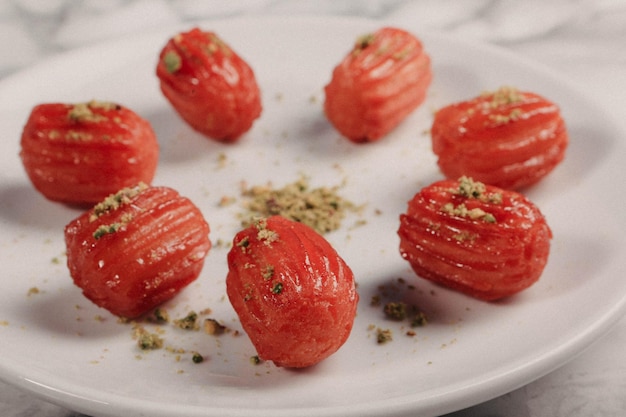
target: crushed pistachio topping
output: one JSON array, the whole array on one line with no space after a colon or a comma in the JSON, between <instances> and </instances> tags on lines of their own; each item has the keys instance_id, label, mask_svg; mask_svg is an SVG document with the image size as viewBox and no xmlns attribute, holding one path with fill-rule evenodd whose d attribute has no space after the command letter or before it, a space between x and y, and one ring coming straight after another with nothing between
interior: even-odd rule
<instances>
[{"instance_id":1,"label":"crushed pistachio topping","mask_svg":"<svg viewBox=\"0 0 626 417\"><path fill-rule=\"evenodd\" d=\"M109 102L93 100L85 103L79 103L72 106L68 112L68 117L71 121L80 122L98 122L108 120L106 116L93 112L92 109L117 110L122 107L117 104Z\"/></svg>"},{"instance_id":2,"label":"crushed pistachio topping","mask_svg":"<svg viewBox=\"0 0 626 417\"><path fill-rule=\"evenodd\" d=\"M482 220L488 223L496 223L496 219L494 215L490 213L486 213L481 217L482 219Z\"/></svg>"},{"instance_id":3,"label":"crushed pistachio topping","mask_svg":"<svg viewBox=\"0 0 626 417\"><path fill-rule=\"evenodd\" d=\"M264 242L268 247L280 237L276 232L271 230L267 228L267 223L266 219L259 219L255 221L254 225L258 231L257 235L257 239Z\"/></svg>"},{"instance_id":4,"label":"crushed pistachio topping","mask_svg":"<svg viewBox=\"0 0 626 417\"><path fill-rule=\"evenodd\" d=\"M497 192L493 193L487 193L485 184L478 181L474 181L471 177L463 176L459 178L459 188L451 190L452 193L467 198L477 199L481 201L496 204L502 204L502 194Z\"/></svg>"},{"instance_id":5,"label":"crushed pistachio topping","mask_svg":"<svg viewBox=\"0 0 626 417\"><path fill-rule=\"evenodd\" d=\"M236 246L241 248L242 252L245 253L247 249L250 244L249 238L246 236L236 244Z\"/></svg>"},{"instance_id":6,"label":"crushed pistachio topping","mask_svg":"<svg viewBox=\"0 0 626 417\"><path fill-rule=\"evenodd\" d=\"M407 322L411 328L425 326L427 323L427 315L417 305L403 301L407 299L406 291L416 291L416 287L411 284L407 284L406 280L400 277L393 281L378 287L378 292L372 296L370 303L371 307L382 308L385 318L392 321L402 323L402 329ZM376 339L379 344L386 343L392 340L390 330L384 330L372 323L367 329L371 331L375 331ZM409 336L415 336L415 330L409 330L404 333Z\"/></svg>"},{"instance_id":7,"label":"crushed pistachio topping","mask_svg":"<svg viewBox=\"0 0 626 417\"><path fill-rule=\"evenodd\" d=\"M337 192L338 187L329 188L325 187L310 189L306 178L302 178L280 189L274 189L270 186L256 186L243 190L242 195L247 198L243 205L247 210L246 214L242 214L242 225L246 227L253 223L255 219L269 217L273 215L280 215L288 219L306 224L321 234L327 233L339 228L347 210L359 210L355 205L339 196Z\"/></svg>"},{"instance_id":8,"label":"crushed pistachio topping","mask_svg":"<svg viewBox=\"0 0 626 417\"><path fill-rule=\"evenodd\" d=\"M406 58L411 53L413 48L407 48L393 54L392 58L396 60L400 61Z\"/></svg>"},{"instance_id":9,"label":"crushed pistachio topping","mask_svg":"<svg viewBox=\"0 0 626 417\"><path fill-rule=\"evenodd\" d=\"M116 210L120 207L131 202L134 197L135 197L149 187L145 183L141 182L137 186L124 188L116 193L108 196L101 202L94 206L92 213L89 220L94 221L105 213Z\"/></svg>"},{"instance_id":10,"label":"crushed pistachio topping","mask_svg":"<svg viewBox=\"0 0 626 417\"><path fill-rule=\"evenodd\" d=\"M219 207L226 207L236 202L236 200L234 197L228 196L222 196L219 201L218 204Z\"/></svg>"},{"instance_id":11,"label":"crushed pistachio topping","mask_svg":"<svg viewBox=\"0 0 626 417\"><path fill-rule=\"evenodd\" d=\"M428 321L426 316L424 312L420 311L417 311L413 317L411 321L411 327L422 327L426 325Z\"/></svg>"},{"instance_id":12,"label":"crushed pistachio topping","mask_svg":"<svg viewBox=\"0 0 626 417\"><path fill-rule=\"evenodd\" d=\"M169 314L166 309L160 308L156 308L150 317L148 317L148 321L152 321L156 323L162 324L165 323L169 323L170 319Z\"/></svg>"},{"instance_id":13,"label":"crushed pistachio topping","mask_svg":"<svg viewBox=\"0 0 626 417\"><path fill-rule=\"evenodd\" d=\"M27 295L28 296L29 296L41 293L38 287L32 287L28 290Z\"/></svg>"},{"instance_id":14,"label":"crushed pistachio topping","mask_svg":"<svg viewBox=\"0 0 626 417\"><path fill-rule=\"evenodd\" d=\"M508 114L490 114L488 119L496 125L503 125L520 119L524 112L519 108L515 108Z\"/></svg>"},{"instance_id":15,"label":"crushed pistachio topping","mask_svg":"<svg viewBox=\"0 0 626 417\"><path fill-rule=\"evenodd\" d=\"M374 294L370 300L370 305L374 307L380 306L381 304L381 296L378 294L375 295Z\"/></svg>"},{"instance_id":16,"label":"crushed pistachio topping","mask_svg":"<svg viewBox=\"0 0 626 417\"><path fill-rule=\"evenodd\" d=\"M72 130L69 131L65 133L65 139L75 141L80 141L85 142L89 141L93 139L93 135L91 133L87 132L83 132Z\"/></svg>"},{"instance_id":17,"label":"crushed pistachio topping","mask_svg":"<svg viewBox=\"0 0 626 417\"><path fill-rule=\"evenodd\" d=\"M426 314L415 305L408 305L404 302L400 301L393 301L385 304L383 310L386 318L396 321L408 321L411 327L421 327L427 324Z\"/></svg>"},{"instance_id":18,"label":"crushed pistachio topping","mask_svg":"<svg viewBox=\"0 0 626 417\"><path fill-rule=\"evenodd\" d=\"M273 265L267 265L264 269L262 273L262 275L263 279L267 281L268 280L272 278L274 276L275 268Z\"/></svg>"},{"instance_id":19,"label":"crushed pistachio topping","mask_svg":"<svg viewBox=\"0 0 626 417\"><path fill-rule=\"evenodd\" d=\"M177 52L173 51L169 51L164 54L163 59L163 63L168 73L172 74L178 71L182 66L182 60L180 56Z\"/></svg>"},{"instance_id":20,"label":"crushed pistachio topping","mask_svg":"<svg viewBox=\"0 0 626 417\"><path fill-rule=\"evenodd\" d=\"M354 46L354 52L358 54L361 50L365 49L373 43L375 39L375 35L373 33L369 33L359 36L357 39Z\"/></svg>"},{"instance_id":21,"label":"crushed pistachio topping","mask_svg":"<svg viewBox=\"0 0 626 417\"><path fill-rule=\"evenodd\" d=\"M497 193L492 193L487 196L486 197L486 201L491 202L489 203L498 204L496 205L502 204L502 193L496 192Z\"/></svg>"},{"instance_id":22,"label":"crushed pistachio topping","mask_svg":"<svg viewBox=\"0 0 626 417\"><path fill-rule=\"evenodd\" d=\"M406 303L402 302L390 302L384 305L383 311L386 317L395 320L400 321L404 320L407 316L407 307Z\"/></svg>"},{"instance_id":23,"label":"crushed pistachio topping","mask_svg":"<svg viewBox=\"0 0 626 417\"><path fill-rule=\"evenodd\" d=\"M456 206L452 203L446 203L440 210L444 212L455 216L467 218L474 220L481 219L489 223L495 223L495 219L493 215L486 212L480 208L468 209L464 204L460 204Z\"/></svg>"},{"instance_id":24,"label":"crushed pistachio topping","mask_svg":"<svg viewBox=\"0 0 626 417\"><path fill-rule=\"evenodd\" d=\"M281 294L283 290L283 285L281 282L277 282L273 284L272 291L273 294Z\"/></svg>"},{"instance_id":25,"label":"crushed pistachio topping","mask_svg":"<svg viewBox=\"0 0 626 417\"><path fill-rule=\"evenodd\" d=\"M498 90L494 91L488 91L481 94L482 97L491 98L488 104L492 108L496 108L507 105L518 103L523 101L524 97L522 93L516 88L508 86L501 86Z\"/></svg>"},{"instance_id":26,"label":"crushed pistachio topping","mask_svg":"<svg viewBox=\"0 0 626 417\"><path fill-rule=\"evenodd\" d=\"M98 240L105 235L115 233L126 225L132 220L133 216L129 213L125 213L120 217L120 222L116 222L111 224L105 225L101 225L97 228L93 234L94 239Z\"/></svg>"},{"instance_id":27,"label":"crushed pistachio topping","mask_svg":"<svg viewBox=\"0 0 626 417\"><path fill-rule=\"evenodd\" d=\"M121 223L112 223L114 224L106 225L101 225L97 228L93 234L94 239L98 240L99 239L104 236L108 234L112 234L118 231L121 227Z\"/></svg>"},{"instance_id":28,"label":"crushed pistachio topping","mask_svg":"<svg viewBox=\"0 0 626 417\"><path fill-rule=\"evenodd\" d=\"M480 208L468 209L464 204L460 204L456 206L451 203L446 203L441 209L442 212L455 216L459 217L468 218L472 220L476 220L480 219L488 223L495 223L496 221L495 217L491 214L486 212Z\"/></svg>"},{"instance_id":29,"label":"crushed pistachio topping","mask_svg":"<svg viewBox=\"0 0 626 417\"><path fill-rule=\"evenodd\" d=\"M376 339L378 344L384 344L393 340L393 335L391 330L387 329L377 328L376 331Z\"/></svg>"},{"instance_id":30,"label":"crushed pistachio topping","mask_svg":"<svg viewBox=\"0 0 626 417\"><path fill-rule=\"evenodd\" d=\"M473 233L466 231L462 231L462 232L452 235L452 238L460 242L464 242L473 241L477 239L479 235L475 233Z\"/></svg>"},{"instance_id":31,"label":"crushed pistachio topping","mask_svg":"<svg viewBox=\"0 0 626 417\"><path fill-rule=\"evenodd\" d=\"M58 139L61 137L61 133L57 130L50 130L48 134L48 138L52 140Z\"/></svg>"},{"instance_id":32,"label":"crushed pistachio topping","mask_svg":"<svg viewBox=\"0 0 626 417\"><path fill-rule=\"evenodd\" d=\"M226 43L220 38L216 35L212 33L207 33L207 38L209 42L205 49L208 54L213 54L217 52L221 52L227 56L231 56L232 52Z\"/></svg>"},{"instance_id":33,"label":"crushed pistachio topping","mask_svg":"<svg viewBox=\"0 0 626 417\"><path fill-rule=\"evenodd\" d=\"M469 198L479 198L485 193L486 189L485 185L481 182L475 181L473 179L466 176L462 176L459 180L458 194L464 197Z\"/></svg>"},{"instance_id":34,"label":"crushed pistachio topping","mask_svg":"<svg viewBox=\"0 0 626 417\"><path fill-rule=\"evenodd\" d=\"M451 192L467 199L476 199L484 202L488 202L498 204L502 203L502 197L501 193L486 193L486 185L463 175L459 180L459 185L457 189L452 189ZM448 214L459 217L468 218L472 220L482 220L488 223L496 223L496 219L494 215L478 207L470 209L463 203L455 205L451 201L441 207L441 211ZM458 239L462 241L467 239Z\"/></svg>"},{"instance_id":35,"label":"crushed pistachio topping","mask_svg":"<svg viewBox=\"0 0 626 417\"><path fill-rule=\"evenodd\" d=\"M152 350L159 349L163 347L163 339L156 333L151 333L144 328L143 326L139 325L135 325L133 328L133 338L137 340L138 347L142 350Z\"/></svg>"},{"instance_id":36,"label":"crushed pistachio topping","mask_svg":"<svg viewBox=\"0 0 626 417\"><path fill-rule=\"evenodd\" d=\"M203 324L203 328L205 333L211 335L218 335L223 334L226 330L226 326L220 323L215 319L211 318L206 318Z\"/></svg>"},{"instance_id":37,"label":"crushed pistachio topping","mask_svg":"<svg viewBox=\"0 0 626 417\"><path fill-rule=\"evenodd\" d=\"M165 339L166 329L160 325L169 323L169 315L165 309L161 308L156 308L151 314L144 316L140 322L121 317L118 320L119 323L132 324L132 337L136 342L138 348L144 351L159 349L163 348L165 352L173 354L176 362L180 362L183 358L182 355L189 354L191 362L198 364L206 361L208 357L195 350L191 350L166 343ZM211 314L211 308L206 308L197 313L191 311L187 316L182 319L173 321L171 326L182 328L186 330L199 330L197 323L200 316ZM233 331L216 320L211 318L204 319L204 329L206 334L213 335L220 335L224 333L230 333L235 337L239 336L240 332L236 330ZM144 323L150 324L155 331L150 331ZM101 317L98 321L105 321ZM140 359L140 355L135 356ZM77 309L81 307L76 306Z\"/></svg>"},{"instance_id":38,"label":"crushed pistachio topping","mask_svg":"<svg viewBox=\"0 0 626 417\"><path fill-rule=\"evenodd\" d=\"M255 355L250 357L250 363L254 365L258 365L262 363L262 361L258 355Z\"/></svg>"},{"instance_id":39,"label":"crushed pistachio topping","mask_svg":"<svg viewBox=\"0 0 626 417\"><path fill-rule=\"evenodd\" d=\"M228 161L228 157L227 156L224 152L220 152L218 155L217 160L218 166L219 168L223 168L226 167Z\"/></svg>"},{"instance_id":40,"label":"crushed pistachio topping","mask_svg":"<svg viewBox=\"0 0 626 417\"><path fill-rule=\"evenodd\" d=\"M174 320L174 325L179 328L185 330L198 330L199 326L197 322L198 314L194 311L190 311L186 316L180 319Z\"/></svg>"}]
</instances>

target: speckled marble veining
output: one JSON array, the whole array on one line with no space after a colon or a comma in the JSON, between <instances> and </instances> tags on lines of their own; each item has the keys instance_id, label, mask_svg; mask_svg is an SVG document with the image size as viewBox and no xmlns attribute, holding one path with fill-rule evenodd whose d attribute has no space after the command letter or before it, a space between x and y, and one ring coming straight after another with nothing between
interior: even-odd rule
<instances>
[{"instance_id":1,"label":"speckled marble veining","mask_svg":"<svg viewBox=\"0 0 626 417\"><path fill-rule=\"evenodd\" d=\"M584 87L596 101L603 103L614 118L626 131L626 0L531 0L527 1L463 0L368 0L360 1L338 0L86 0L1 0L0 5L0 79L60 52L173 24L241 15L301 14L357 16L386 20L400 25L404 22L466 38L496 44L529 59L543 63ZM626 412L626 320L622 319L613 329L584 352L559 369L515 391L481 404L448 415L448 417L623 417ZM45 402L0 381L0 417L78 417L76 413Z\"/></svg>"}]
</instances>

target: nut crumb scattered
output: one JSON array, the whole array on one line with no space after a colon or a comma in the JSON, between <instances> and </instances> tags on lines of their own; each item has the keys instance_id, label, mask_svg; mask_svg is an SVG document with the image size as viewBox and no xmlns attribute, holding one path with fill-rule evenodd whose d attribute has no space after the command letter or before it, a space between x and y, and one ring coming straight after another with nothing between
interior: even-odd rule
<instances>
[{"instance_id":1,"label":"nut crumb scattered","mask_svg":"<svg viewBox=\"0 0 626 417\"><path fill-rule=\"evenodd\" d=\"M101 202L95 205L89 219L90 221L94 221L99 217L111 211L117 210L120 207L131 202L133 198L149 187L148 185L142 182L137 185L138 186L124 188L116 193L108 196Z\"/></svg>"},{"instance_id":2,"label":"nut crumb scattered","mask_svg":"<svg viewBox=\"0 0 626 417\"><path fill-rule=\"evenodd\" d=\"M217 158L218 168L223 168L226 166L227 162L227 156L225 153L221 152L222 153L219 153Z\"/></svg>"},{"instance_id":3,"label":"nut crumb scattered","mask_svg":"<svg viewBox=\"0 0 626 417\"><path fill-rule=\"evenodd\" d=\"M383 310L386 317L393 320L397 321L401 321L407 318L407 305L403 302L393 301L385 304Z\"/></svg>"},{"instance_id":4,"label":"nut crumb scattered","mask_svg":"<svg viewBox=\"0 0 626 417\"><path fill-rule=\"evenodd\" d=\"M245 199L244 204L247 213L241 215L243 228L253 224L255 219L269 217L273 215L280 215L291 220L303 223L311 227L319 233L324 234L338 229L347 211L357 211L359 208L349 201L342 198L338 193L338 187L322 187L310 189L307 179L303 177L297 181L279 189L273 189L270 184L263 186L255 186L248 188L243 188L242 195Z\"/></svg>"},{"instance_id":5,"label":"nut crumb scattered","mask_svg":"<svg viewBox=\"0 0 626 417\"><path fill-rule=\"evenodd\" d=\"M160 324L169 323L170 319L169 314L166 309L160 308L156 308L152 313L152 314L147 316L146 319L149 322L157 323Z\"/></svg>"},{"instance_id":6,"label":"nut crumb scattered","mask_svg":"<svg viewBox=\"0 0 626 417\"><path fill-rule=\"evenodd\" d=\"M40 293L40 291L38 287L32 287L28 289L27 296L35 295Z\"/></svg>"},{"instance_id":7,"label":"nut crumb scattered","mask_svg":"<svg viewBox=\"0 0 626 417\"><path fill-rule=\"evenodd\" d=\"M216 320L212 318L206 318L203 325L204 331L206 334L213 335L219 335L225 333L227 327L220 323Z\"/></svg>"},{"instance_id":8,"label":"nut crumb scattered","mask_svg":"<svg viewBox=\"0 0 626 417\"><path fill-rule=\"evenodd\" d=\"M137 323L133 328L133 338L137 340L138 347L142 350L154 350L159 349L163 347L163 339L156 333L151 333L142 326Z\"/></svg>"},{"instance_id":9,"label":"nut crumb scattered","mask_svg":"<svg viewBox=\"0 0 626 417\"><path fill-rule=\"evenodd\" d=\"M200 327L198 323L197 324L198 315L195 311L191 311L183 318L174 320L174 325L179 328L185 330L199 330Z\"/></svg>"},{"instance_id":10,"label":"nut crumb scattered","mask_svg":"<svg viewBox=\"0 0 626 417\"><path fill-rule=\"evenodd\" d=\"M379 285L377 293L373 295L370 302L370 306L378 308L382 305L383 314L386 319L398 322L408 322L412 329L405 332L406 335L412 337L417 334L413 328L422 327L427 324L427 315L415 305L404 301L409 299L407 292L415 291L415 286L407 283L405 279L401 277L385 285ZM369 331L373 330L376 326L370 325ZM379 338L377 329L377 331L377 341ZM383 341L387 342L392 339Z\"/></svg>"},{"instance_id":11,"label":"nut crumb scattered","mask_svg":"<svg viewBox=\"0 0 626 417\"><path fill-rule=\"evenodd\" d=\"M393 332L389 329L383 329L379 327L376 330L377 343L380 344L384 344L393 340L392 333Z\"/></svg>"},{"instance_id":12,"label":"nut crumb scattered","mask_svg":"<svg viewBox=\"0 0 626 417\"><path fill-rule=\"evenodd\" d=\"M219 207L226 207L231 205L235 203L236 202L236 198L231 196L222 196L218 204Z\"/></svg>"}]
</instances>

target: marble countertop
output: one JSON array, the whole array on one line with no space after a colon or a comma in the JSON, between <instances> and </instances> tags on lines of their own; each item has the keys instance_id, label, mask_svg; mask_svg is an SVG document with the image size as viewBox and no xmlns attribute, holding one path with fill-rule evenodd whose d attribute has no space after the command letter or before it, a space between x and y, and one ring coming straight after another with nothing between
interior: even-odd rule
<instances>
[{"instance_id":1,"label":"marble countertop","mask_svg":"<svg viewBox=\"0 0 626 417\"><path fill-rule=\"evenodd\" d=\"M426 30L436 30L501 46L529 59L543 63L579 84L606 107L616 121L626 131L626 18L626 0L539 0L517 1L473 0L458 1L446 0L370 0L360 1L338 0L129 0L3 0L0 5L0 79L53 55L99 42L177 23L243 15L295 14L357 16L388 20L395 23L416 22ZM626 319L622 319L605 335L580 355L557 370L521 388L493 400L447 415L451 417L487 416L492 417L620 417L626 414ZM42 401L0 381L0 414L4 417L71 417L79 414Z\"/></svg>"}]
</instances>

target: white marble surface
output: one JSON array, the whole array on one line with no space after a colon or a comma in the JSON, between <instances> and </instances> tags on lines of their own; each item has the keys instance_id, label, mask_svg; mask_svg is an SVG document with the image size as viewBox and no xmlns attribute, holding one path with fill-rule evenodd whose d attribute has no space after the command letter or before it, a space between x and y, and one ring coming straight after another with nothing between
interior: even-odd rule
<instances>
[{"instance_id":1,"label":"white marble surface","mask_svg":"<svg viewBox=\"0 0 626 417\"><path fill-rule=\"evenodd\" d=\"M462 1L442 0L372 0L358 1L336 0L136 0L0 0L0 79L59 52L175 23L245 14L250 15L284 14L349 15L389 20L400 25L404 22L416 22L426 30L438 30L499 45L533 60L540 61L585 87L599 101L603 102L619 124L626 129L626 0L543 0L521 1L467 0ZM451 417L483 416L488 417L623 417L626 412L626 320L622 319L611 331L579 356L561 368L524 387L496 399L447 415ZM79 414L39 400L0 381L0 415L4 417L75 417Z\"/></svg>"}]
</instances>

